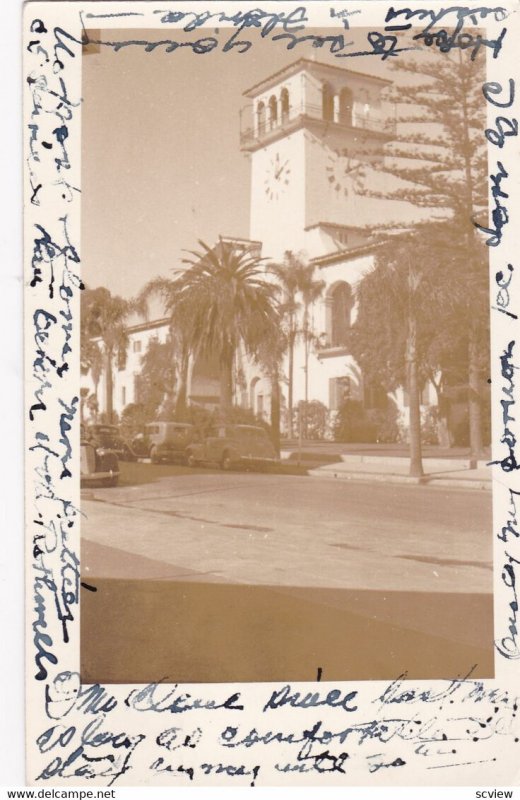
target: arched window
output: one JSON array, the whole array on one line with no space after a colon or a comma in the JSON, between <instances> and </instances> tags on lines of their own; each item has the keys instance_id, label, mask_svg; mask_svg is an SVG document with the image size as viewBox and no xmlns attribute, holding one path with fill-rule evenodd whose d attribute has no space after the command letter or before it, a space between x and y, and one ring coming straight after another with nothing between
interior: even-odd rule
<instances>
[{"instance_id":1,"label":"arched window","mask_svg":"<svg viewBox=\"0 0 520 800\"><path fill-rule=\"evenodd\" d=\"M339 111L340 122L345 125L352 125L353 117L353 95L349 88L343 88L340 94L340 113Z\"/></svg>"},{"instance_id":2,"label":"arched window","mask_svg":"<svg viewBox=\"0 0 520 800\"><path fill-rule=\"evenodd\" d=\"M249 406L256 414L256 405L257 385L261 379L259 377L255 377L250 381L249 394Z\"/></svg>"},{"instance_id":3,"label":"arched window","mask_svg":"<svg viewBox=\"0 0 520 800\"><path fill-rule=\"evenodd\" d=\"M287 89L283 88L281 92L281 96L280 100L281 104L281 115L282 123L286 121L289 117L289 106L290 108L289 99L289 93Z\"/></svg>"},{"instance_id":4,"label":"arched window","mask_svg":"<svg viewBox=\"0 0 520 800\"><path fill-rule=\"evenodd\" d=\"M277 126L278 120L278 106L277 101L274 95L269 98L269 120L271 129Z\"/></svg>"},{"instance_id":5,"label":"arched window","mask_svg":"<svg viewBox=\"0 0 520 800\"><path fill-rule=\"evenodd\" d=\"M351 323L351 313L353 305L353 297L351 288L349 284L345 282L341 282L334 287L330 295L330 332L331 346L336 347L346 345Z\"/></svg>"},{"instance_id":6,"label":"arched window","mask_svg":"<svg viewBox=\"0 0 520 800\"><path fill-rule=\"evenodd\" d=\"M334 121L334 93L333 89L329 83L324 83L322 89L322 118L326 121L330 122Z\"/></svg>"},{"instance_id":7,"label":"arched window","mask_svg":"<svg viewBox=\"0 0 520 800\"><path fill-rule=\"evenodd\" d=\"M257 110L257 126L258 134L263 134L265 131L265 105L262 101L258 103Z\"/></svg>"}]
</instances>

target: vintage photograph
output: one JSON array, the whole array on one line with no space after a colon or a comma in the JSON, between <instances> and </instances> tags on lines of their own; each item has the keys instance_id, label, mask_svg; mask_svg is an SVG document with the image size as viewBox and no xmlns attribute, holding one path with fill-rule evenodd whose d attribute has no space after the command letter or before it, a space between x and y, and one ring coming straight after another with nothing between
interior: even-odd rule
<instances>
[{"instance_id":1,"label":"vintage photograph","mask_svg":"<svg viewBox=\"0 0 520 800\"><path fill-rule=\"evenodd\" d=\"M404 52L397 58L337 58L315 38L293 49L249 31L256 44L247 55L217 50L201 57L188 48L171 55L162 48L104 46L106 41L160 42L162 30L89 29L82 53L81 220L81 552L80 672L83 684L206 683L380 680L494 676L493 626L489 273L486 128L485 56L471 59L463 50ZM361 47L368 33L354 27L347 35Z\"/></svg>"}]
</instances>

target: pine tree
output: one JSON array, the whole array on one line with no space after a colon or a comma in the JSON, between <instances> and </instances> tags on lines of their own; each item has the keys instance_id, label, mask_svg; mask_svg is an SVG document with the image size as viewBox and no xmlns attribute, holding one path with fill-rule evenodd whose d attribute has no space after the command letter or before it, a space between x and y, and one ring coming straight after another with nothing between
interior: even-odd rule
<instances>
[{"instance_id":1,"label":"pine tree","mask_svg":"<svg viewBox=\"0 0 520 800\"><path fill-rule=\"evenodd\" d=\"M483 448L481 404L489 358L488 255L486 245L476 225L487 226L487 165L485 131L485 103L481 88L485 79L483 62L479 59L473 61L461 51L454 55L432 56L414 60L396 60L393 66L401 78L395 85L391 99L397 103L397 132L394 140L385 146L384 157L365 172L365 195L375 198L405 201L406 216L379 227L387 233L412 232L437 255L438 265L429 265L438 278L438 288L446 298L442 316L438 321L438 333L432 332L432 349L442 350L435 345L435 336L446 337L446 330L457 340L454 344L460 353L460 340L465 343L465 352L459 366L468 388L470 443L472 454L478 458ZM384 185L374 189L377 180L371 171L386 175ZM450 270L442 269L442 262L450 261Z\"/></svg>"}]
</instances>

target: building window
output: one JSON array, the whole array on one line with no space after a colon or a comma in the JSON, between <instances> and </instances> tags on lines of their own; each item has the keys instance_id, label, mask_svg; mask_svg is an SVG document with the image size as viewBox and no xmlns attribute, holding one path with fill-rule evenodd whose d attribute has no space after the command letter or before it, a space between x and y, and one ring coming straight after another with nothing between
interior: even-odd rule
<instances>
[{"instance_id":1,"label":"building window","mask_svg":"<svg viewBox=\"0 0 520 800\"><path fill-rule=\"evenodd\" d=\"M133 352L136 353L140 353L141 351L141 341L139 340L135 340L133 343Z\"/></svg>"},{"instance_id":2,"label":"building window","mask_svg":"<svg viewBox=\"0 0 520 800\"><path fill-rule=\"evenodd\" d=\"M281 117L283 123L289 118L289 93L287 89L283 88L281 92Z\"/></svg>"},{"instance_id":3,"label":"building window","mask_svg":"<svg viewBox=\"0 0 520 800\"><path fill-rule=\"evenodd\" d=\"M322 117L325 121L332 122L334 121L334 92L332 87L328 83L324 83L322 90Z\"/></svg>"},{"instance_id":4,"label":"building window","mask_svg":"<svg viewBox=\"0 0 520 800\"><path fill-rule=\"evenodd\" d=\"M117 355L117 367L118 371L124 371L126 367L127 359L127 355L126 348L123 347L118 350Z\"/></svg>"},{"instance_id":5,"label":"building window","mask_svg":"<svg viewBox=\"0 0 520 800\"><path fill-rule=\"evenodd\" d=\"M126 388L127 387L123 386L121 388L121 402L123 409L126 405Z\"/></svg>"},{"instance_id":6,"label":"building window","mask_svg":"<svg viewBox=\"0 0 520 800\"><path fill-rule=\"evenodd\" d=\"M352 383L351 378L344 376L340 377L332 378L329 379L329 409L333 411L338 411L346 400L350 399L352 395Z\"/></svg>"},{"instance_id":7,"label":"building window","mask_svg":"<svg viewBox=\"0 0 520 800\"><path fill-rule=\"evenodd\" d=\"M348 236L348 232L343 229L337 228L339 229L335 229L333 234L335 239L340 243L346 246L348 243L349 238Z\"/></svg>"},{"instance_id":8,"label":"building window","mask_svg":"<svg viewBox=\"0 0 520 800\"><path fill-rule=\"evenodd\" d=\"M345 282L341 282L334 287L330 295L330 340L332 348L347 344L348 338L348 334L351 324L351 313L353 305L353 300L352 291L350 285Z\"/></svg>"},{"instance_id":9,"label":"building window","mask_svg":"<svg viewBox=\"0 0 520 800\"><path fill-rule=\"evenodd\" d=\"M256 387L261 378L255 377L250 381L249 394L249 407L255 412L255 405Z\"/></svg>"},{"instance_id":10,"label":"building window","mask_svg":"<svg viewBox=\"0 0 520 800\"><path fill-rule=\"evenodd\" d=\"M353 96L351 90L345 87L340 94L340 108L339 112L340 122L345 125L352 125L353 119Z\"/></svg>"},{"instance_id":11,"label":"building window","mask_svg":"<svg viewBox=\"0 0 520 800\"><path fill-rule=\"evenodd\" d=\"M272 129L277 126L278 120L278 106L277 101L274 95L269 98L269 116L270 128Z\"/></svg>"},{"instance_id":12,"label":"building window","mask_svg":"<svg viewBox=\"0 0 520 800\"><path fill-rule=\"evenodd\" d=\"M257 108L257 124L258 134L263 134L265 131L265 105L263 102L259 102Z\"/></svg>"}]
</instances>

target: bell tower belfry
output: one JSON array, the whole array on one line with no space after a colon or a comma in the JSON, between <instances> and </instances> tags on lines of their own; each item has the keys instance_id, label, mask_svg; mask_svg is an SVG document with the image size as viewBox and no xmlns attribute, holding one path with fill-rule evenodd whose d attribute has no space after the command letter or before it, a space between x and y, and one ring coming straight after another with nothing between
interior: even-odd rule
<instances>
[{"instance_id":1,"label":"bell tower belfry","mask_svg":"<svg viewBox=\"0 0 520 800\"><path fill-rule=\"evenodd\" d=\"M390 82L381 78L306 59L300 59L261 81L244 93L251 103L241 113L241 148L251 157L251 207L250 238L263 242L263 254L269 258L280 260L286 250L305 250L309 257L319 256L338 248L362 244L363 236L357 228L370 220L363 218L364 197L356 196L356 175L362 163L380 159L383 144L393 137L394 126L386 117L386 109L380 93Z\"/></svg>"}]
</instances>

